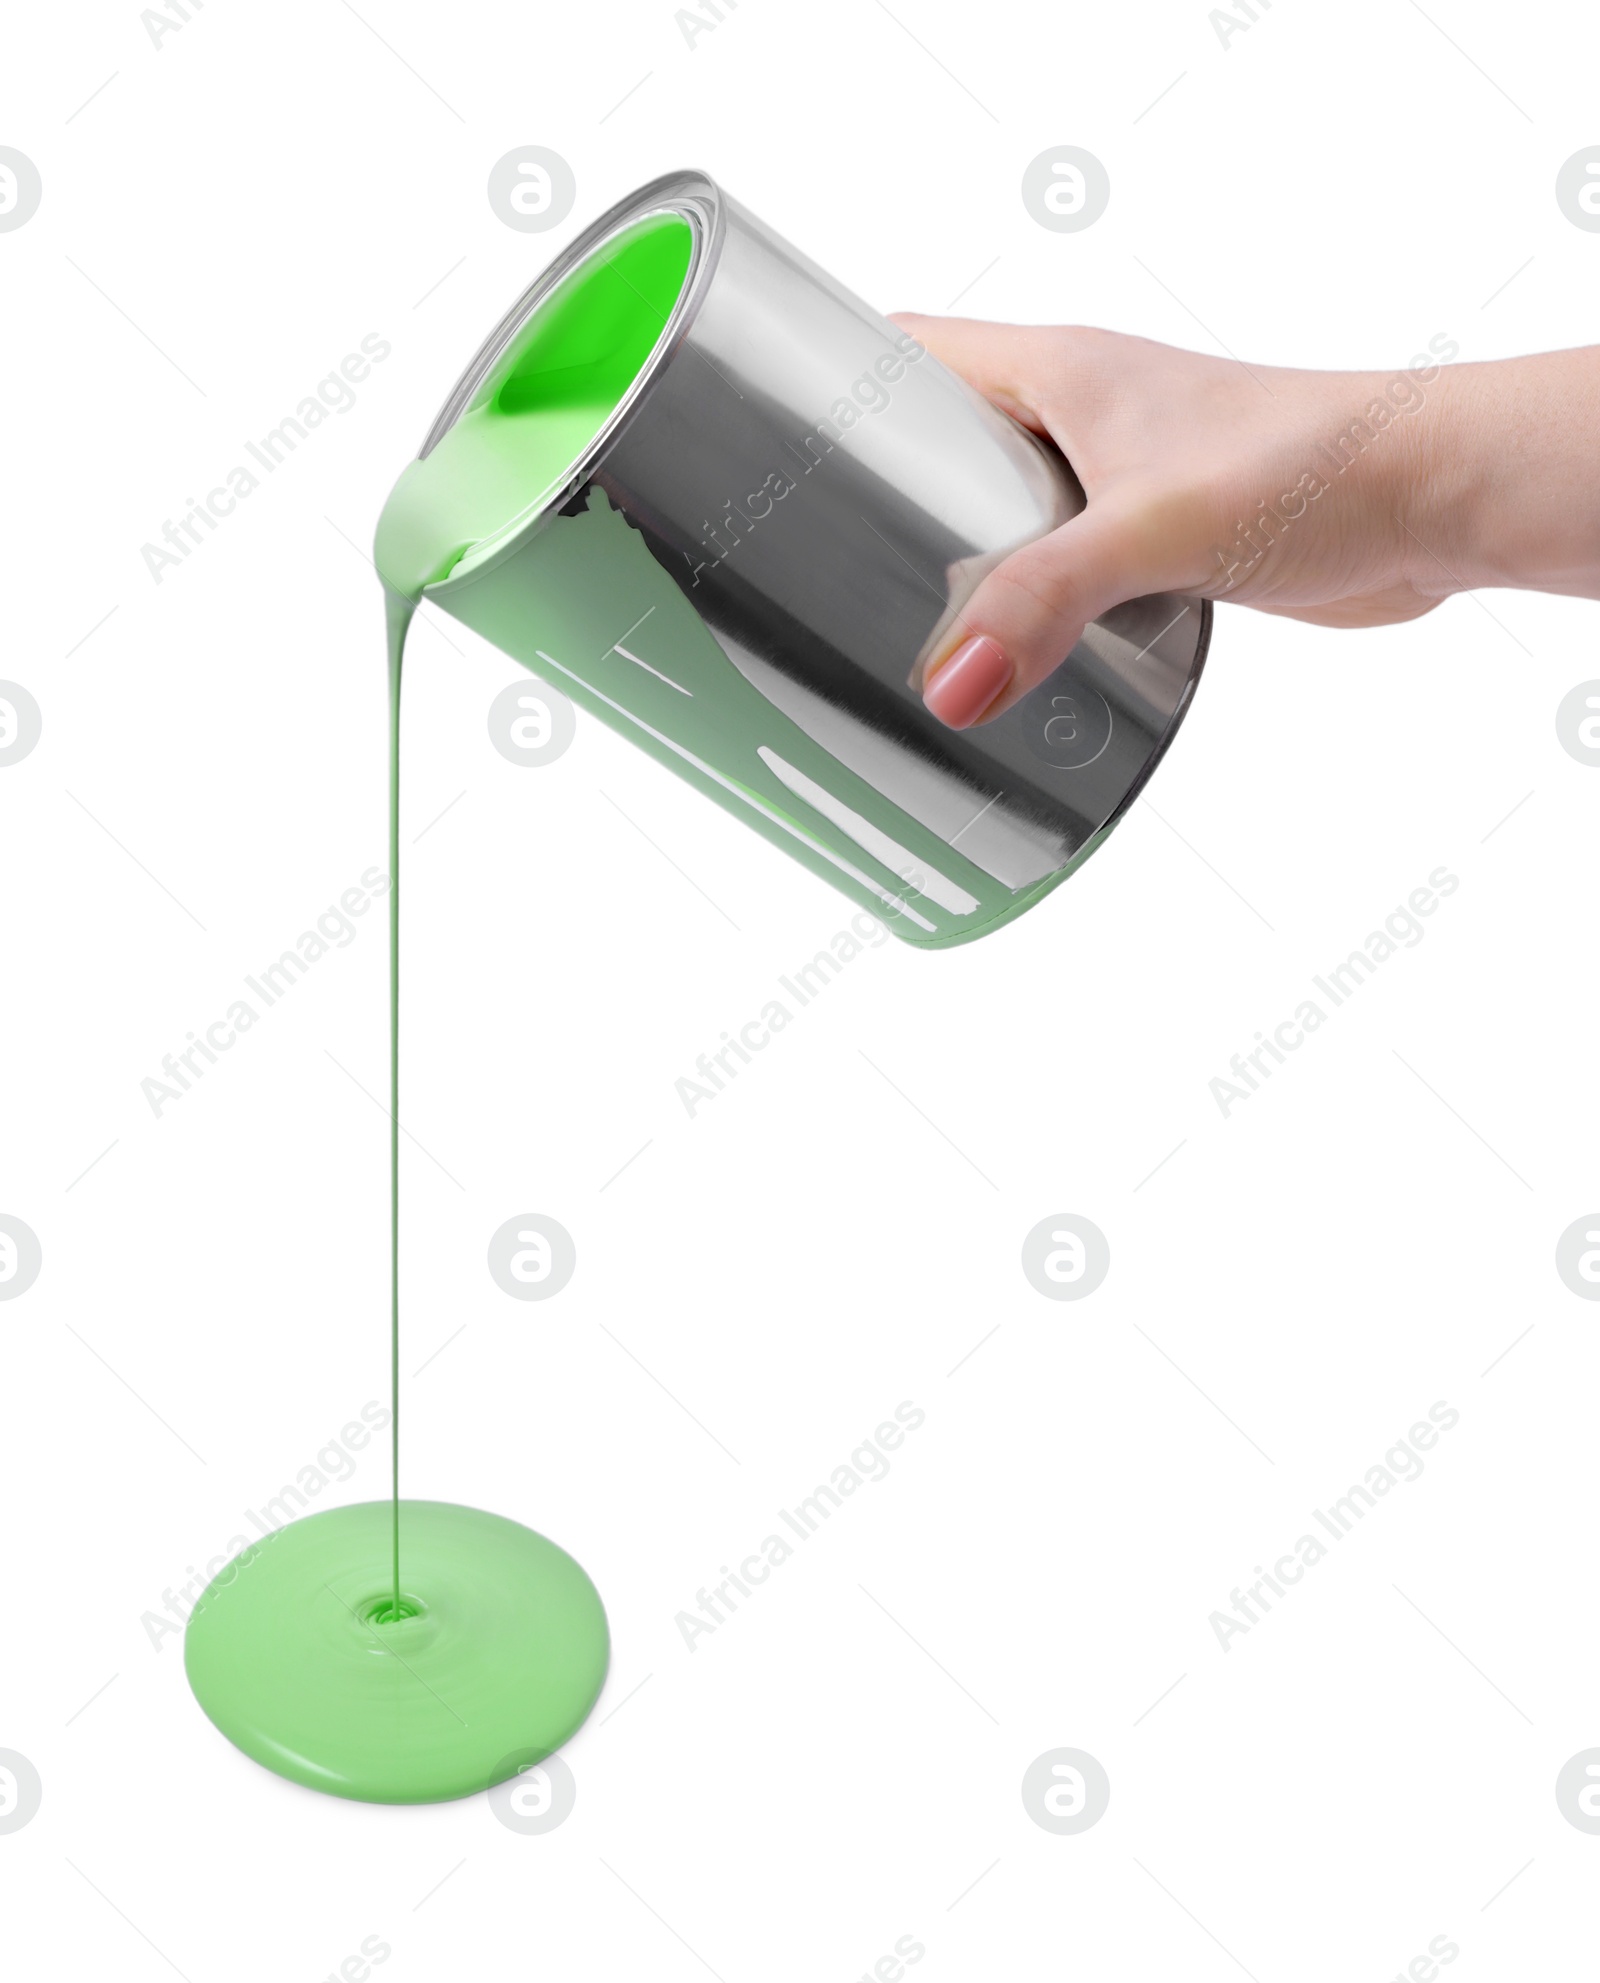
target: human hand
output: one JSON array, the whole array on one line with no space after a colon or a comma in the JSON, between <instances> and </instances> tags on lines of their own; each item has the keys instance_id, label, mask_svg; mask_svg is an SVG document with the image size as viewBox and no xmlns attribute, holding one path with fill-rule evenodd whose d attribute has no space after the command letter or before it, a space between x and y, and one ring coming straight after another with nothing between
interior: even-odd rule
<instances>
[{"instance_id":1,"label":"human hand","mask_svg":"<svg viewBox=\"0 0 1600 1983\"><path fill-rule=\"evenodd\" d=\"M1323 626L1369 626L1416 618L1452 592L1483 584L1514 584L1600 597L1600 352L1589 350L1447 369L1459 347L1441 334L1404 369L1391 373L1325 372L1249 366L1103 330L1020 326L905 315L893 319L943 362L1068 457L1088 497L1081 515L1012 555L976 588L947 647L928 670L924 692L932 713L957 729L997 716L1049 675L1092 620L1120 601L1161 590L1235 601Z\"/></svg>"}]
</instances>

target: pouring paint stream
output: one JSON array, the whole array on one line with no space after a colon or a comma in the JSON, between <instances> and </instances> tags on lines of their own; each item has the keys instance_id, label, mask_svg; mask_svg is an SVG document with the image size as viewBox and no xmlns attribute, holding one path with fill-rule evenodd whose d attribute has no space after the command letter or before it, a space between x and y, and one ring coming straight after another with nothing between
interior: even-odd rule
<instances>
[{"instance_id":1,"label":"pouring paint stream","mask_svg":"<svg viewBox=\"0 0 1600 1983\"><path fill-rule=\"evenodd\" d=\"M540 307L433 449L403 471L380 518L373 555L385 592L389 714L390 1022L392 1601L396 1618L402 1615L400 1556L399 1034L400 984L400 718L403 652L408 631L423 591L539 509L600 431L650 357L688 272L693 237L685 221L661 214L630 228L574 274Z\"/></svg>"},{"instance_id":2,"label":"pouring paint stream","mask_svg":"<svg viewBox=\"0 0 1600 1983\"><path fill-rule=\"evenodd\" d=\"M400 1367L399 1190L400 839L399 826L400 770L400 723L402 660L406 635L416 605L385 587L388 701L388 857L390 878L389 931L390 1086L391 1443L392 1618L401 1617L400 1552Z\"/></svg>"}]
</instances>

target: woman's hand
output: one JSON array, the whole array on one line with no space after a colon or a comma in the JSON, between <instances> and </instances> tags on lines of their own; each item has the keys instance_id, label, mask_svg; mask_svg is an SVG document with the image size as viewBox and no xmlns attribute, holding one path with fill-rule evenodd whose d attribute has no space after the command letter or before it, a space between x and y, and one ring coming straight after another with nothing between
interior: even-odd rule
<instances>
[{"instance_id":1,"label":"woman's hand","mask_svg":"<svg viewBox=\"0 0 1600 1983\"><path fill-rule=\"evenodd\" d=\"M1068 457L1088 497L1082 515L1014 554L976 589L946 650L928 671L924 692L931 711L957 729L995 717L1050 674L1092 620L1120 601L1162 589L1228 600L1327 626L1368 626L1415 618L1458 590L1497 583L1600 596L1600 350L1450 368L1457 346L1443 335L1396 372L1318 372L1248 366L1098 329L1011 326L907 315L895 319L932 353Z\"/></svg>"}]
</instances>

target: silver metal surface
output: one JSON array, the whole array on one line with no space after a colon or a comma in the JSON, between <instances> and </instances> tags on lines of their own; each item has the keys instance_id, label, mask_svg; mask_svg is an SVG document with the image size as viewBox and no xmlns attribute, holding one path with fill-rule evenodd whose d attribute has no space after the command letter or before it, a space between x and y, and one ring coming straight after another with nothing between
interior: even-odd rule
<instances>
[{"instance_id":1,"label":"silver metal surface","mask_svg":"<svg viewBox=\"0 0 1600 1983\"><path fill-rule=\"evenodd\" d=\"M1085 499L1066 463L698 172L661 178L618 205L568 247L496 329L446 404L422 452L432 447L541 298L612 235L657 211L683 215L697 237L689 277L656 354L552 508L596 483L634 527L742 674L827 751L1008 889L1024 889L1067 866L1132 800L1170 740L1198 680L1210 631L1210 604L1163 594L1127 603L1095 623L1047 681L996 722L954 733L927 711L920 694L923 666L945 643L977 583L1012 551L1077 515ZM514 539L490 552L489 565L516 550Z\"/></svg>"}]
</instances>

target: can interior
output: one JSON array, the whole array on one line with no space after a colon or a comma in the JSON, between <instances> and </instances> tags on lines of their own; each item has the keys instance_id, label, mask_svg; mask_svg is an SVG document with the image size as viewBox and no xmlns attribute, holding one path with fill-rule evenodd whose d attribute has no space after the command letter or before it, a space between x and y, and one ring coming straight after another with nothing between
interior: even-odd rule
<instances>
[{"instance_id":1,"label":"can interior","mask_svg":"<svg viewBox=\"0 0 1600 1983\"><path fill-rule=\"evenodd\" d=\"M424 456L407 466L380 517L374 556L380 575L390 588L412 599L517 530L562 490L622 407L667 331L689 275L695 242L692 224L679 213L656 212L615 232L550 288L494 356L460 413Z\"/></svg>"}]
</instances>

